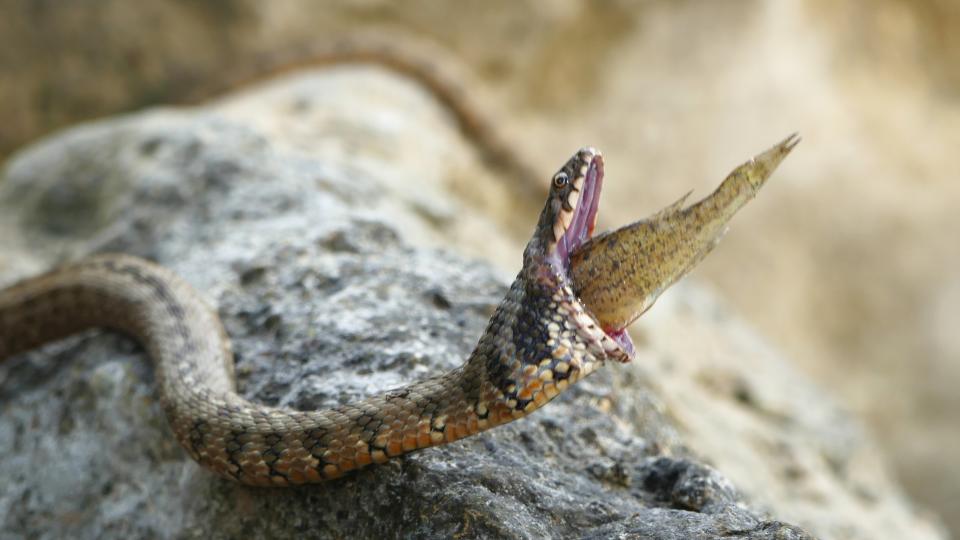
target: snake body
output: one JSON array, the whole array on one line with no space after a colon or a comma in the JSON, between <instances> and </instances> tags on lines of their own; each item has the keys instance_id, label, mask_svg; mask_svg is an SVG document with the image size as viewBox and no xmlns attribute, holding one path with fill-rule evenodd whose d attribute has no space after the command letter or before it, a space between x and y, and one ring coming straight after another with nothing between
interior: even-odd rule
<instances>
[{"instance_id":1,"label":"snake body","mask_svg":"<svg viewBox=\"0 0 960 540\"><path fill-rule=\"evenodd\" d=\"M447 443L525 416L610 359L628 361L631 353L616 339L606 334L570 288L565 250L572 250L593 231L603 162L594 149L577 151L557 175L533 235L525 250L523 267L463 366L400 389L327 410L299 411L270 407L250 402L235 392L231 346L218 318L191 286L168 270L144 260L124 255L99 255L22 282L0 292L0 359L88 328L101 327L124 332L139 341L155 364L159 398L176 438L194 460L220 474L245 484L273 486L320 482L419 449Z\"/></svg>"},{"instance_id":2,"label":"snake body","mask_svg":"<svg viewBox=\"0 0 960 540\"><path fill-rule=\"evenodd\" d=\"M170 271L149 261L126 255L97 255L0 290L0 360L89 328L107 328L127 334L140 342L155 365L159 397L176 439L194 460L219 474L248 485L280 486L321 482L409 452L457 440L522 417L534 411L609 360L628 362L635 353L621 313L640 313L662 291L700 259L713 246L692 233L671 240L684 248L682 256L663 257L663 234L637 235L650 227L630 226L591 243L603 177L603 161L596 149L584 148L574 154L556 173L533 234L523 253L523 266L468 358L460 367L402 388L327 410L299 411L253 403L236 394L231 344L217 315L188 283ZM395 47L358 46L351 42L299 57L297 62L271 62L267 75L298 67L356 61L377 63L417 79L450 109L462 129L491 161L517 177L526 193L537 192L530 167L504 143L462 95L457 85L414 56L398 54ZM700 212L689 230L728 220L737 209L714 195L708 212ZM777 165L768 159L748 164L764 168L764 177ZM607 271L632 264L630 272ZM791 146L774 155L782 158ZM665 221L662 212L652 222Z\"/></svg>"}]
</instances>

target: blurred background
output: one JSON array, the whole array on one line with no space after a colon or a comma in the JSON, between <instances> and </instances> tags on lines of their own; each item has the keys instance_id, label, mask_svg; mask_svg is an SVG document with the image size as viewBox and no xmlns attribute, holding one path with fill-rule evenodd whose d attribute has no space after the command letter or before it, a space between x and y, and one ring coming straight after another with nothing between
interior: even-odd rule
<instances>
[{"instance_id":1,"label":"blurred background","mask_svg":"<svg viewBox=\"0 0 960 540\"><path fill-rule=\"evenodd\" d=\"M721 250L701 264L694 276L718 290L741 314L871 427L915 501L941 514L955 535L960 535L960 431L956 417L960 407L960 2L953 0L775 0L685 1L473 0L458 2L351 0L330 4L301 0L159 0L155 2L0 0L0 160L43 134L88 119L216 95L266 57L364 29L411 35L438 45L483 84L477 90L518 149L544 172L544 186L553 168L575 148L590 144L603 150L608 164L603 213L607 226L625 223L667 204L691 188L704 196L736 165L797 130L804 139L759 196L737 216Z\"/></svg>"}]
</instances>

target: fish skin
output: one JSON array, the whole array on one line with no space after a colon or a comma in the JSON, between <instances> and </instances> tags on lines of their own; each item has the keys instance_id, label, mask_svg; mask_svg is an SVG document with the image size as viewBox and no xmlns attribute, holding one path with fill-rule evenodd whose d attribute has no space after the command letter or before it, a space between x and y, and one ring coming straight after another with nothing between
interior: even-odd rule
<instances>
[{"instance_id":1,"label":"fish skin","mask_svg":"<svg viewBox=\"0 0 960 540\"><path fill-rule=\"evenodd\" d=\"M684 207L689 192L677 201L649 217L598 235L585 243L571 254L569 268L573 289L607 332L617 331L626 327L652 306L661 293L696 266L717 244L727 230L728 222L742 207L754 197L780 163L800 141L798 134L794 133L776 145L733 170L713 193L692 205Z\"/></svg>"}]
</instances>

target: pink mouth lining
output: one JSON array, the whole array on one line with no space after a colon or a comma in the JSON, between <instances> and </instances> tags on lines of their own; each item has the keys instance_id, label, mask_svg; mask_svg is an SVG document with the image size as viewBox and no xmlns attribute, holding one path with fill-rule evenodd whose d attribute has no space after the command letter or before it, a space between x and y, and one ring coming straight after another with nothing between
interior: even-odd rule
<instances>
[{"instance_id":1,"label":"pink mouth lining","mask_svg":"<svg viewBox=\"0 0 960 540\"><path fill-rule=\"evenodd\" d=\"M569 268L569 255L592 236L598 210L603 178L603 165L602 158L597 154L589 165L571 223L557 245L557 253L565 270Z\"/></svg>"},{"instance_id":2,"label":"pink mouth lining","mask_svg":"<svg viewBox=\"0 0 960 540\"><path fill-rule=\"evenodd\" d=\"M614 331L606 331L607 335L613 339L628 355L632 359L636 354L635 347L629 334L626 328Z\"/></svg>"},{"instance_id":3,"label":"pink mouth lining","mask_svg":"<svg viewBox=\"0 0 960 540\"><path fill-rule=\"evenodd\" d=\"M603 179L603 164L601 156L596 155L589 165L571 223L557 244L555 253L563 272L569 272L570 254L592 236L596 222ZM630 358L635 357L635 347L629 334L625 328L620 330L604 329L605 333L617 343Z\"/></svg>"}]
</instances>

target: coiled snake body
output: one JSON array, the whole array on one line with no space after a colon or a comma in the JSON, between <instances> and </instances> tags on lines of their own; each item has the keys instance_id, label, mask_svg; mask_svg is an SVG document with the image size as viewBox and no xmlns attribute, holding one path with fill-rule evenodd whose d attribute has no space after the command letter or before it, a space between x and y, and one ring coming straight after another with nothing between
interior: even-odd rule
<instances>
[{"instance_id":1,"label":"coiled snake body","mask_svg":"<svg viewBox=\"0 0 960 540\"><path fill-rule=\"evenodd\" d=\"M321 411L295 411L250 403L235 392L231 347L217 316L185 281L149 261L122 255L96 256L0 291L0 359L91 327L105 327L127 333L142 343L155 365L159 396L175 436L193 459L220 474L249 485L284 485L319 482L411 451L456 440L521 417L538 408L609 359L628 361L633 347L624 333L607 335L572 292L566 270L569 253L590 236L595 222L603 162L596 151L584 148L571 158L557 174L534 234L524 253L524 266L467 361L457 369L363 401Z\"/></svg>"}]
</instances>

